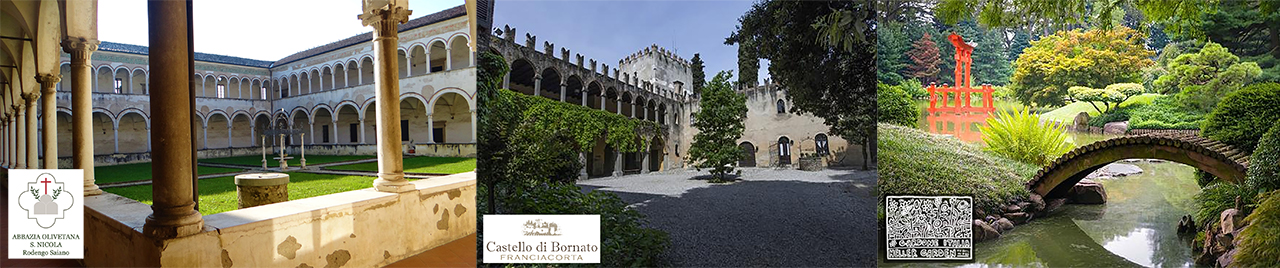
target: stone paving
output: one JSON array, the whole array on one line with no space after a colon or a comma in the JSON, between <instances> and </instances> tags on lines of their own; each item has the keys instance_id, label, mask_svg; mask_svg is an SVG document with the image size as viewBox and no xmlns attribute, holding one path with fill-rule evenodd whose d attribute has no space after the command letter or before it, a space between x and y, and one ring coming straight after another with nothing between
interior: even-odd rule
<instances>
[{"instance_id":1,"label":"stone paving","mask_svg":"<svg viewBox=\"0 0 1280 268\"><path fill-rule=\"evenodd\" d=\"M750 168L744 170L738 181L722 184L709 183L705 172L685 170L584 180L578 183L584 190L612 191L648 218L647 226L669 232L672 244L663 257L664 265L730 267L753 266L875 266L877 248L875 215L876 201L872 191L876 182L876 172L848 170L803 171Z\"/></svg>"}]
</instances>

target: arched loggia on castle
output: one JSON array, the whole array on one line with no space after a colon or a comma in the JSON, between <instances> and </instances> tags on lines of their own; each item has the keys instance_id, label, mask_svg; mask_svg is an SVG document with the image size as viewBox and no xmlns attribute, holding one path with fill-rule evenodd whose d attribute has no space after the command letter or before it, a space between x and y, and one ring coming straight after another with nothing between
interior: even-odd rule
<instances>
[{"instance_id":1,"label":"arched loggia on castle","mask_svg":"<svg viewBox=\"0 0 1280 268\"><path fill-rule=\"evenodd\" d=\"M474 197L474 175L465 173L436 180L405 181L402 156L412 150L419 155L475 157L475 46L470 29L475 17L462 5L410 20L407 0L362 1L365 8L336 19L369 27L372 31L305 50L272 62L191 51L189 22L190 1L155 0L147 2L150 42L146 47L97 39L98 5L112 5L111 1L2 0L0 8L0 102L0 169L72 168L85 170L87 264L91 266L229 266L228 260L251 266L322 266L326 256L345 251L353 267L384 265L475 232ZM258 155L265 130L277 122L302 131L286 140L288 146L307 145L308 154L377 154L379 170L372 192L346 192L325 196L328 201L308 208L263 206L204 216L194 209L194 158ZM94 166L152 161L152 205L102 192L94 180ZM296 256L283 259L257 253L271 252L284 241L302 245ZM222 239L239 229L243 234L271 230L257 242ZM325 225L326 234L311 233L310 224ZM355 201L374 206L351 210Z\"/></svg>"}]
</instances>

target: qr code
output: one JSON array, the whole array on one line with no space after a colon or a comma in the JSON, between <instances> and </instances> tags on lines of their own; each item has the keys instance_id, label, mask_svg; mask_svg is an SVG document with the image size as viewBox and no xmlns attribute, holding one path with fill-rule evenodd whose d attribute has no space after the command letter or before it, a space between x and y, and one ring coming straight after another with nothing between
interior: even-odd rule
<instances>
[{"instance_id":1,"label":"qr code","mask_svg":"<svg viewBox=\"0 0 1280 268\"><path fill-rule=\"evenodd\" d=\"M888 196L885 203L886 237L886 259L892 260L973 260L972 238L973 210L972 197L964 196Z\"/></svg>"}]
</instances>

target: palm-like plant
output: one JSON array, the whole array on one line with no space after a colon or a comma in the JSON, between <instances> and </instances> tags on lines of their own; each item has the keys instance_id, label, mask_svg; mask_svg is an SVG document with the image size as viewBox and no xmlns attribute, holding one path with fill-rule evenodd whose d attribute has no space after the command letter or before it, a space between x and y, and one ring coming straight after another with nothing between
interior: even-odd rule
<instances>
[{"instance_id":1,"label":"palm-like plant","mask_svg":"<svg viewBox=\"0 0 1280 268\"><path fill-rule=\"evenodd\" d=\"M1031 164L1043 166L1072 149L1074 145L1067 140L1065 126L1041 122L1039 116L1023 109L1015 108L1011 111L1002 109L993 117L987 119L987 125L979 128L983 135L983 139L987 145L984 150L1015 160Z\"/></svg>"}]
</instances>

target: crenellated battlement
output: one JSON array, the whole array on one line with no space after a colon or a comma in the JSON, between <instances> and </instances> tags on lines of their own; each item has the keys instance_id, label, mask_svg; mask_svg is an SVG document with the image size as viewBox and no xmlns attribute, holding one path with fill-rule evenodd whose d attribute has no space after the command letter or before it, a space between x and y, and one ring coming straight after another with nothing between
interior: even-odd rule
<instances>
[{"instance_id":1,"label":"crenellated battlement","mask_svg":"<svg viewBox=\"0 0 1280 268\"><path fill-rule=\"evenodd\" d=\"M689 61L666 49L655 44L654 44L629 55L619 61L619 65L621 65L633 63L645 57L655 57L661 60L668 61L676 63L685 68L689 68L691 64Z\"/></svg>"}]
</instances>

